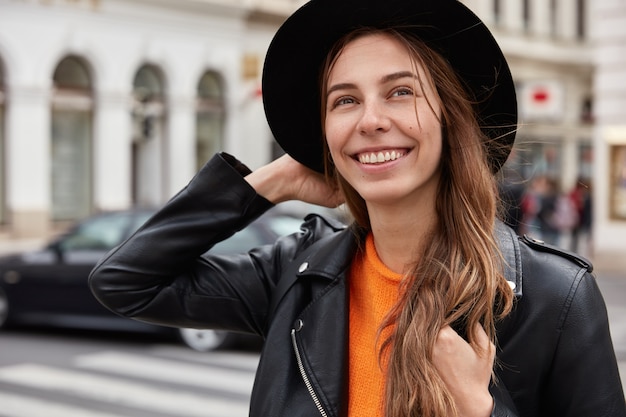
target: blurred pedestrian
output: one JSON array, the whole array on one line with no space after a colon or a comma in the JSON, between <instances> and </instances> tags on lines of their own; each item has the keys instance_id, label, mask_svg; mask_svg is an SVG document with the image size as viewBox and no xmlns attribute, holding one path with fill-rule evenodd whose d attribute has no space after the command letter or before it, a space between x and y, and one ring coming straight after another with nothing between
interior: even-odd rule
<instances>
[{"instance_id":1,"label":"blurred pedestrian","mask_svg":"<svg viewBox=\"0 0 626 417\"><path fill-rule=\"evenodd\" d=\"M551 178L546 178L546 185L540 198L540 208L537 216L539 220L540 231L542 240L551 245L565 246L564 239L570 236L573 229L577 227L580 218L579 213L570 195L562 192L555 179Z\"/></svg>"},{"instance_id":2,"label":"blurred pedestrian","mask_svg":"<svg viewBox=\"0 0 626 417\"><path fill-rule=\"evenodd\" d=\"M569 197L577 211L579 220L572 229L571 238L571 244L570 249L575 252L578 252L586 256L590 256L591 236L592 208L591 187L591 181L579 178L575 186L570 193Z\"/></svg>"},{"instance_id":3,"label":"blurred pedestrian","mask_svg":"<svg viewBox=\"0 0 626 417\"><path fill-rule=\"evenodd\" d=\"M541 197L544 192L545 186L545 176L538 176L531 179L524 191L521 204L522 220L520 227L520 235L528 235L536 237L540 237L540 228L538 216L541 206Z\"/></svg>"},{"instance_id":4,"label":"blurred pedestrian","mask_svg":"<svg viewBox=\"0 0 626 417\"><path fill-rule=\"evenodd\" d=\"M457 0L310 0L281 26L269 48L264 67L263 97L268 123L286 155L253 172L227 153L214 156L187 186L130 239L107 256L93 271L89 283L101 303L127 317L174 326L209 327L257 333L265 338L250 407L251 416L376 416L395 417L578 416L626 417L623 393L607 323L606 308L587 264L530 240L521 240L496 217L497 187L495 177L512 146L516 127L516 89L503 54L485 25ZM345 201L356 221L348 228L318 216L307 218L300 232L239 256L202 255L214 244L242 228L272 205L290 199L333 206Z\"/></svg>"},{"instance_id":5,"label":"blurred pedestrian","mask_svg":"<svg viewBox=\"0 0 626 417\"><path fill-rule=\"evenodd\" d=\"M556 211L557 207L558 194L557 190L556 181L552 178L544 177L545 182L539 194L539 208L537 216L541 239L545 242L552 245L556 245L559 243L560 233L560 229L556 221L557 215Z\"/></svg>"}]
</instances>

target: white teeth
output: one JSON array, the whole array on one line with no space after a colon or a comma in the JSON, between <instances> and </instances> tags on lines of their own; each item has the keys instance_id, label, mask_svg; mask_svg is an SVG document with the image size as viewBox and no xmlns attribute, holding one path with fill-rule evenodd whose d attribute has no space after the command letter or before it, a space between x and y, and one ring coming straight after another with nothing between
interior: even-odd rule
<instances>
[{"instance_id":1,"label":"white teeth","mask_svg":"<svg viewBox=\"0 0 626 417\"><path fill-rule=\"evenodd\" d=\"M371 164L382 163L388 161L392 161L404 156L404 152L392 150L390 153L390 151L380 152L376 153L376 152L360 154L358 158L360 163L367 164Z\"/></svg>"}]
</instances>

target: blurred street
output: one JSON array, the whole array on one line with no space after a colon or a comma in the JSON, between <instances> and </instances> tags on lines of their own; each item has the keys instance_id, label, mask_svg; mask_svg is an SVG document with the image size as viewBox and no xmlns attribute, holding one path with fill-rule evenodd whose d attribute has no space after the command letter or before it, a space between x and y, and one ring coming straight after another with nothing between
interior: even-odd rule
<instances>
[{"instance_id":1,"label":"blurred street","mask_svg":"<svg viewBox=\"0 0 626 417\"><path fill-rule=\"evenodd\" d=\"M148 335L55 329L23 329L0 331L0 343L2 350L0 363L0 417L244 417L248 415L250 394L258 361L258 352L244 349L212 352L194 351L171 340Z\"/></svg>"}]
</instances>

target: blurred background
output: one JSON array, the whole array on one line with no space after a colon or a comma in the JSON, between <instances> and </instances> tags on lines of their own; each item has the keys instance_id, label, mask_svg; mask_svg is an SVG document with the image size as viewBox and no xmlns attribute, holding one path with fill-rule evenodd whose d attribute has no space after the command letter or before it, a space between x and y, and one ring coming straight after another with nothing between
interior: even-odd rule
<instances>
[{"instance_id":1,"label":"blurred background","mask_svg":"<svg viewBox=\"0 0 626 417\"><path fill-rule=\"evenodd\" d=\"M280 155L263 113L261 79L264 57L271 37L287 16L306 1L298 0L0 0L0 254L20 251L20 255L0 258L0 326L18 318L36 325L46 322L70 329L78 325L94 332L39 328L34 331L11 327L0 332L0 416L90 417L245 416L258 355L258 342L243 350L223 350L233 335L200 333L184 328L175 342L159 333L121 333L103 325L113 319L88 293L85 276L99 257L135 229L150 213L177 192L216 151L230 152L254 169ZM626 372L626 91L626 3L622 0L463 0L490 27L508 59L517 86L520 122L515 148L500 176L501 194L508 204L507 219L517 230L592 259L609 311L611 328L622 375ZM268 218L229 243L228 250L244 250L255 232L260 244L295 229L308 207L291 207Z\"/></svg>"}]
</instances>

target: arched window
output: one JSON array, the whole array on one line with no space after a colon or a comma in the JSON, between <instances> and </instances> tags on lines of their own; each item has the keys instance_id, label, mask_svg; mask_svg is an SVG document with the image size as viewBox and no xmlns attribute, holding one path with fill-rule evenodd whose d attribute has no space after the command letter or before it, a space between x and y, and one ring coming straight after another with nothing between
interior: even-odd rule
<instances>
[{"instance_id":1,"label":"arched window","mask_svg":"<svg viewBox=\"0 0 626 417\"><path fill-rule=\"evenodd\" d=\"M164 127L166 118L164 84L162 73L158 68L152 65L143 65L136 74L133 83L133 123L134 127L132 145L132 197L134 205L143 206L156 206L162 204L166 196L164 180L166 168L163 156L165 143L164 134Z\"/></svg>"},{"instance_id":2,"label":"arched window","mask_svg":"<svg viewBox=\"0 0 626 417\"><path fill-rule=\"evenodd\" d=\"M196 169L200 169L211 156L223 148L223 130L225 114L224 105L224 95L221 77L216 73L212 71L208 71L201 78L198 84L197 94L196 117Z\"/></svg>"},{"instance_id":3,"label":"arched window","mask_svg":"<svg viewBox=\"0 0 626 417\"><path fill-rule=\"evenodd\" d=\"M5 223L6 222L5 191L5 183L6 173L5 169L6 165L5 160L5 141L4 137L5 127L5 111L6 89L5 77L2 63L0 60L0 224Z\"/></svg>"},{"instance_id":4,"label":"arched window","mask_svg":"<svg viewBox=\"0 0 626 417\"><path fill-rule=\"evenodd\" d=\"M92 141L93 97L91 76L87 66L81 58L74 56L68 56L60 61L53 74L52 114L51 123L51 216L53 220L77 220L90 214L92 197L91 187L92 183Z\"/></svg>"}]
</instances>

